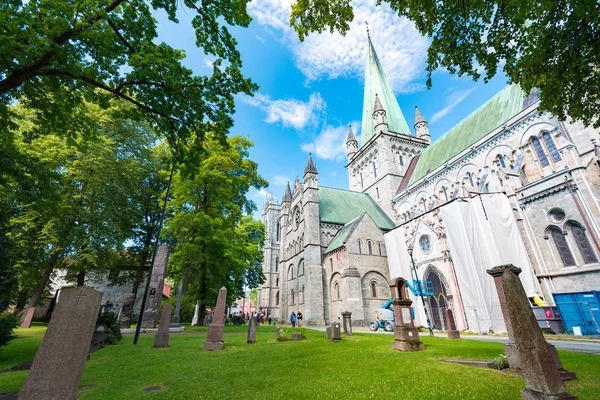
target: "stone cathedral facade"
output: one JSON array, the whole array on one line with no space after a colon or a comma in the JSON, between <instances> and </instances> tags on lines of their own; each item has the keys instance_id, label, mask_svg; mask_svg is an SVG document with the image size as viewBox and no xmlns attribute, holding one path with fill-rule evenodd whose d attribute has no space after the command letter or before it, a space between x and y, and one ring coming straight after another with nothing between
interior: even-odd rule
<instances>
[{"instance_id":1,"label":"stone cathedral facade","mask_svg":"<svg viewBox=\"0 0 600 400\"><path fill-rule=\"evenodd\" d=\"M412 131L408 126L369 38L364 91L361 144L349 129L347 140L349 191L319 186L317 170L310 156L301 182L297 177L292 189L289 184L280 204L268 197L263 208L263 221L267 228L263 271L268 280L259 289L259 308L280 319L288 320L292 311L301 311L308 326L337 321L343 311L351 311L354 324L363 324L374 319L376 310L389 298L389 273L384 234L395 229L403 230L407 248L412 248L418 278L433 283L434 296L427 298L426 306L436 329L445 329L443 309L453 308L459 329L470 329L462 303L445 226L438 209L450 202L476 198L478 194L493 193L505 195L510 202L519 232L545 301L552 304L552 293L600 290L600 158L600 131L577 123L561 121L547 113L539 113L536 93L528 95L515 85L506 87L433 143L426 120L416 108Z\"/></svg>"}]
</instances>

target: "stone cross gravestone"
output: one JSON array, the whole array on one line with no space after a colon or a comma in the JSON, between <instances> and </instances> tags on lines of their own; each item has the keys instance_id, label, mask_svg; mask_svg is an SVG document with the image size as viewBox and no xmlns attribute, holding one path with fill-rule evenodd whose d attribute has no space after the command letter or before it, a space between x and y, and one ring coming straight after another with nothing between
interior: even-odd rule
<instances>
[{"instance_id":1,"label":"stone cross gravestone","mask_svg":"<svg viewBox=\"0 0 600 400\"><path fill-rule=\"evenodd\" d=\"M215 350L222 350L224 346L223 340L224 320L224 316L226 301L227 289L223 286L219 291L217 302L215 307L213 320L209 327L207 339L204 344L204 349L212 351Z\"/></svg>"},{"instance_id":2,"label":"stone cross gravestone","mask_svg":"<svg viewBox=\"0 0 600 400\"><path fill-rule=\"evenodd\" d=\"M448 338L452 340L459 339L460 339L460 334L458 330L457 331L456 326L452 310L450 309L445 309L447 324L447 332Z\"/></svg>"},{"instance_id":3,"label":"stone cross gravestone","mask_svg":"<svg viewBox=\"0 0 600 400\"><path fill-rule=\"evenodd\" d=\"M153 348L165 348L169 347L169 331L170 321L172 309L172 305L166 303L163 308L159 325L158 331L155 336L154 341Z\"/></svg>"},{"instance_id":4,"label":"stone cross gravestone","mask_svg":"<svg viewBox=\"0 0 600 400\"><path fill-rule=\"evenodd\" d=\"M256 341L256 321L253 317L249 319L248 330L247 343L250 344L254 344Z\"/></svg>"},{"instance_id":5,"label":"stone cross gravestone","mask_svg":"<svg viewBox=\"0 0 600 400\"><path fill-rule=\"evenodd\" d=\"M62 290L55 310L51 318L24 385L19 394L19 400L59 399L76 399L83 370L88 355L93 333L95 329L103 294L91 288L84 286Z\"/></svg>"},{"instance_id":6,"label":"stone cross gravestone","mask_svg":"<svg viewBox=\"0 0 600 400\"><path fill-rule=\"evenodd\" d=\"M526 387L521 393L522 399L576 399L577 397L569 394L561 378L560 373L536 320L529 301L518 275L522 270L512 265L502 265L486 271L496 279L499 278L502 288L503 301L506 311L502 313L507 317L506 325L511 327L512 334Z\"/></svg>"},{"instance_id":7,"label":"stone cross gravestone","mask_svg":"<svg viewBox=\"0 0 600 400\"><path fill-rule=\"evenodd\" d=\"M344 335L352 335L352 326L351 317L352 313L347 311L346 312L342 312L343 320L343 325Z\"/></svg>"},{"instance_id":8,"label":"stone cross gravestone","mask_svg":"<svg viewBox=\"0 0 600 400\"><path fill-rule=\"evenodd\" d=\"M30 328L32 323L32 321L35 311L35 307L29 307L26 312L25 316L20 326L20 328Z\"/></svg>"},{"instance_id":9,"label":"stone cross gravestone","mask_svg":"<svg viewBox=\"0 0 600 400\"><path fill-rule=\"evenodd\" d=\"M390 288L392 293L396 326L394 328L394 340L392 344L392 348L401 351L417 351L424 350L424 345L420 340L418 332L415 327L410 308L412 303L408 296L408 287L404 278L395 278L390 285Z\"/></svg>"},{"instance_id":10,"label":"stone cross gravestone","mask_svg":"<svg viewBox=\"0 0 600 400\"><path fill-rule=\"evenodd\" d=\"M122 304L120 316L120 327L123 329L129 329L131 325L133 313L133 309L135 300L135 297L133 293L124 293L122 297Z\"/></svg>"},{"instance_id":11,"label":"stone cross gravestone","mask_svg":"<svg viewBox=\"0 0 600 400\"><path fill-rule=\"evenodd\" d=\"M155 328L158 320L158 315L162 298L162 292L164 283L166 267L168 262L169 250L166 245L160 245L158 249L154 265L150 282L149 291L142 320L141 328Z\"/></svg>"}]
</instances>

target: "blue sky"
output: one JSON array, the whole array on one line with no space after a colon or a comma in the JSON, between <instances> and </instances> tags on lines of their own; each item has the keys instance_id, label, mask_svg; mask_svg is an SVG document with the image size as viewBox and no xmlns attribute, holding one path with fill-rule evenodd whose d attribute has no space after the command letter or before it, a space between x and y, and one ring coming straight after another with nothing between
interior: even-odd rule
<instances>
[{"instance_id":1,"label":"blue sky","mask_svg":"<svg viewBox=\"0 0 600 400\"><path fill-rule=\"evenodd\" d=\"M347 35L324 33L309 36L302 44L288 25L290 0L253 0L248 5L249 13L254 19L249 28L233 28L232 32L239 42L244 74L261 86L254 97L240 96L236 99L235 125L231 134L249 136L255 145L250 157L259 164L259 172L271 185L261 193L252 190L248 195L261 209L263 193L272 192L277 199L281 199L288 179L292 184L296 175L302 176L309 152L313 153L321 185L348 188L344 144L348 126L352 124L355 133L359 134L363 102L363 78L367 47L367 36L364 22L368 20L373 43L410 128L414 124L414 108L416 104L428 123L433 141L469 114L506 85L506 76L498 75L487 84L451 75L445 71L435 71L432 90L425 89L425 60L429 40L419 35L412 23L395 15L387 6L375 7L375 0L353 0L355 19ZM186 51L186 65L199 74L209 74L212 70L211 59L195 46L195 36L190 22L193 15L179 12L180 24L170 23L161 12L156 15L159 22L159 40Z\"/></svg>"}]
</instances>

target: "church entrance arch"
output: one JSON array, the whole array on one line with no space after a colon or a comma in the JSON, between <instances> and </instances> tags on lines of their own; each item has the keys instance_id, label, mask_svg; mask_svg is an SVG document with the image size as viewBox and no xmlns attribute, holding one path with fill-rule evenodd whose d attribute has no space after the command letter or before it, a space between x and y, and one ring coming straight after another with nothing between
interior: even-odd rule
<instances>
[{"instance_id":1,"label":"church entrance arch","mask_svg":"<svg viewBox=\"0 0 600 400\"><path fill-rule=\"evenodd\" d=\"M431 265L427 267L427 268L423 276L423 280L432 282L434 296L426 297L432 324L434 329L439 330L446 330L445 310L449 307L448 296L449 292L447 283L445 277L438 269Z\"/></svg>"}]
</instances>

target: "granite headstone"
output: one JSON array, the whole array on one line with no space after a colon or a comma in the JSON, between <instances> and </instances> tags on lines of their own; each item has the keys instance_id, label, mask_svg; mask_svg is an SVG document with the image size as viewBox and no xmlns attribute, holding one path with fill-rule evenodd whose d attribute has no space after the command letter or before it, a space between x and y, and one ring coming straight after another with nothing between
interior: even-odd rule
<instances>
[{"instance_id":1,"label":"granite headstone","mask_svg":"<svg viewBox=\"0 0 600 400\"><path fill-rule=\"evenodd\" d=\"M92 338L100 308L103 293L88 287L82 286L62 290L59 299L25 382L19 394L18 400L60 399L76 399L85 363L88 356Z\"/></svg>"},{"instance_id":2,"label":"granite headstone","mask_svg":"<svg viewBox=\"0 0 600 400\"><path fill-rule=\"evenodd\" d=\"M142 320L141 328L145 329L150 328L155 328L158 320L158 315L160 308L166 268L168 260L169 252L168 246L164 245L160 245L158 249L151 277L148 295Z\"/></svg>"},{"instance_id":3,"label":"granite headstone","mask_svg":"<svg viewBox=\"0 0 600 400\"><path fill-rule=\"evenodd\" d=\"M418 332L415 327L410 308L412 303L408 296L408 286L405 279L401 278L395 278L390 285L393 301L395 321L394 334L394 340L392 344L392 349L400 351L419 351L424 350L424 344L420 340Z\"/></svg>"},{"instance_id":4,"label":"granite headstone","mask_svg":"<svg viewBox=\"0 0 600 400\"><path fill-rule=\"evenodd\" d=\"M445 309L447 324L447 332L448 338L452 340L459 339L460 339L460 334L458 330L456 328L456 324L454 319L453 312L451 309Z\"/></svg>"},{"instance_id":5,"label":"granite headstone","mask_svg":"<svg viewBox=\"0 0 600 400\"><path fill-rule=\"evenodd\" d=\"M213 320L209 326L207 339L204 344L204 349L212 351L215 350L222 350L224 346L223 340L224 322L224 315L226 303L227 289L223 286L219 291L217 302L215 308Z\"/></svg>"},{"instance_id":6,"label":"granite headstone","mask_svg":"<svg viewBox=\"0 0 600 400\"><path fill-rule=\"evenodd\" d=\"M169 347L169 331L172 308L172 305L168 304L164 304L163 308L160 321L158 330L154 338L153 348L165 348Z\"/></svg>"},{"instance_id":7,"label":"granite headstone","mask_svg":"<svg viewBox=\"0 0 600 400\"><path fill-rule=\"evenodd\" d=\"M343 325L344 335L352 335L352 326L351 317L352 313L347 311L346 312L342 312L343 321Z\"/></svg>"},{"instance_id":8,"label":"granite headstone","mask_svg":"<svg viewBox=\"0 0 600 400\"><path fill-rule=\"evenodd\" d=\"M129 329L131 325L133 314L133 310L135 299L134 293L124 293L122 297L122 304L120 316L120 327L123 329Z\"/></svg>"},{"instance_id":9,"label":"granite headstone","mask_svg":"<svg viewBox=\"0 0 600 400\"><path fill-rule=\"evenodd\" d=\"M336 322L332 324L330 334L330 340L335 342L340 341L342 340L341 335L341 326L339 322Z\"/></svg>"},{"instance_id":10,"label":"granite headstone","mask_svg":"<svg viewBox=\"0 0 600 400\"><path fill-rule=\"evenodd\" d=\"M32 323L32 321L35 311L35 307L29 307L26 312L23 320L20 326L20 328L30 328Z\"/></svg>"},{"instance_id":11,"label":"granite headstone","mask_svg":"<svg viewBox=\"0 0 600 400\"><path fill-rule=\"evenodd\" d=\"M247 342L248 344L252 344L256 343L256 322L255 318L250 318L249 320L248 329Z\"/></svg>"}]
</instances>

